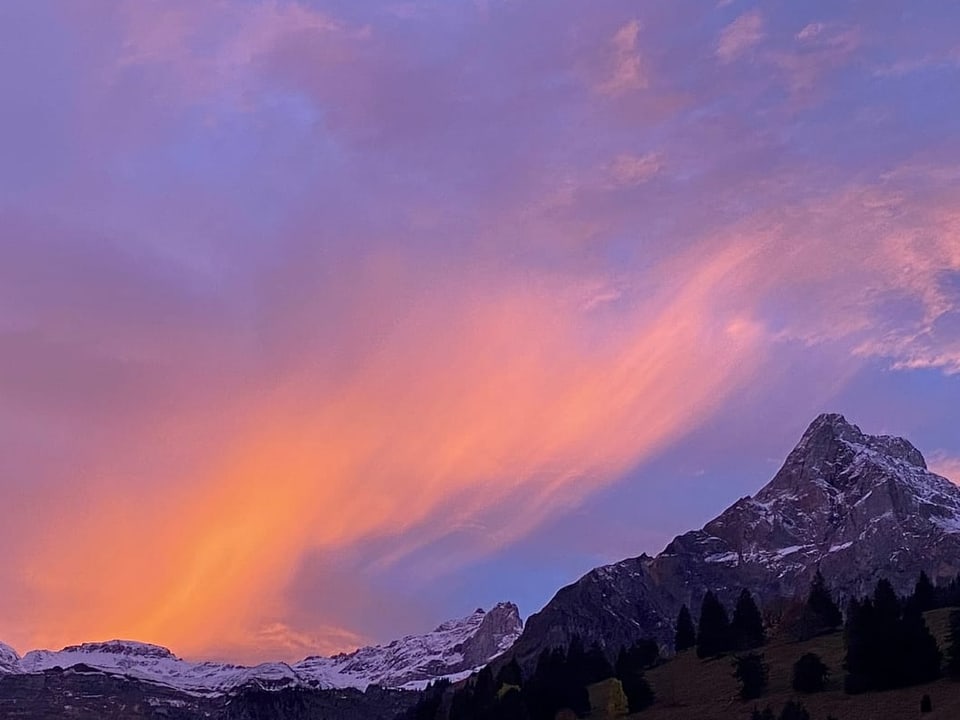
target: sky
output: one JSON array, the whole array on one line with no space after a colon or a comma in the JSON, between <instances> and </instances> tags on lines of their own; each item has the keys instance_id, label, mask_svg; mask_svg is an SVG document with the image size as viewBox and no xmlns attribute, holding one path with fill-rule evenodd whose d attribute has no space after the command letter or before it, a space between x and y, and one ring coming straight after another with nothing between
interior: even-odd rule
<instances>
[{"instance_id":1,"label":"sky","mask_svg":"<svg viewBox=\"0 0 960 720\"><path fill-rule=\"evenodd\" d=\"M675 535L700 525L768 480L818 412L839 411L868 432L908 436L937 471L960 482L960 6L952 2L538 0L35 0L0 3L0 637L20 651L117 637L156 642L185 657L250 662L331 653L422 631L500 600L514 600L526 616L594 565L660 550Z\"/></svg>"}]
</instances>

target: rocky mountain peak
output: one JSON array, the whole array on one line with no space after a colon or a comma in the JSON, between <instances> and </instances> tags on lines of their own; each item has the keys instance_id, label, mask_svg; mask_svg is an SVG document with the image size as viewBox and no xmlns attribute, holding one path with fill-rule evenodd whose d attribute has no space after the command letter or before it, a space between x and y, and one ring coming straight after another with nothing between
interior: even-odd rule
<instances>
[{"instance_id":1,"label":"rocky mountain peak","mask_svg":"<svg viewBox=\"0 0 960 720\"><path fill-rule=\"evenodd\" d=\"M465 665L479 666L491 658L509 649L520 634L523 626L518 607L513 603L501 602L485 613L481 611L482 619L475 633L462 643L462 649Z\"/></svg>"},{"instance_id":2,"label":"rocky mountain peak","mask_svg":"<svg viewBox=\"0 0 960 720\"><path fill-rule=\"evenodd\" d=\"M60 652L67 653L105 654L147 658L168 659L176 659L175 655L168 649L161 646L129 640L111 640L103 642L90 642L66 647Z\"/></svg>"},{"instance_id":3,"label":"rocky mountain peak","mask_svg":"<svg viewBox=\"0 0 960 720\"><path fill-rule=\"evenodd\" d=\"M754 498L761 502L767 502L782 494L804 495L812 493L823 496L832 492L851 489L851 482L861 475L865 466L880 468L893 475L926 470L926 463L921 453L908 441L900 437L867 435L857 426L850 423L841 414L822 414L812 422L775 477Z\"/></svg>"},{"instance_id":4,"label":"rocky mountain peak","mask_svg":"<svg viewBox=\"0 0 960 720\"><path fill-rule=\"evenodd\" d=\"M649 636L670 645L675 617L682 603L695 612L708 588L730 606L742 588L748 588L763 604L801 597L818 567L839 598L865 594L883 576L900 592L910 591L921 569L934 578L953 578L960 572L960 487L927 470L923 456L907 439L866 433L839 414L823 414L811 423L774 478L755 495L741 498L701 529L679 535L655 558L638 557L596 569L560 591L543 610L530 618L514 652L524 663L533 663L541 649L569 641L575 635L606 648L613 657L620 647Z\"/></svg>"}]
</instances>

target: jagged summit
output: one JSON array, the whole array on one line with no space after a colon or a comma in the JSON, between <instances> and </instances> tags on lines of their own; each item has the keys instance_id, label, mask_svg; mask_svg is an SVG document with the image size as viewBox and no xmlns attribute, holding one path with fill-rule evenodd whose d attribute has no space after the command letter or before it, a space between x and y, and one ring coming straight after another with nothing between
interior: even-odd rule
<instances>
[{"instance_id":1,"label":"jagged summit","mask_svg":"<svg viewBox=\"0 0 960 720\"><path fill-rule=\"evenodd\" d=\"M514 652L528 663L545 647L568 641L575 633L588 642L598 642L614 655L620 647L645 637L655 637L668 646L672 640L673 624L681 603L695 610L707 589L715 590L730 604L741 588L748 588L765 603L804 593L819 567L836 593L843 596L866 593L881 576L890 579L901 593L909 590L922 569L935 578L955 577L960 570L960 487L928 470L922 454L906 439L882 435L869 435L838 413L822 414L812 422L775 476L752 497L743 497L702 528L676 536L656 558L634 558L591 571L575 583L560 590L545 608L530 618Z\"/></svg>"},{"instance_id":2,"label":"jagged summit","mask_svg":"<svg viewBox=\"0 0 960 720\"><path fill-rule=\"evenodd\" d=\"M908 441L899 437L865 435L858 426L850 423L841 414L822 414L812 422L793 451L789 454L782 468L761 494L769 488L795 488L804 483L836 479L835 469L849 466L860 456L873 456L874 460L883 461L889 464L904 463L926 471L927 466L922 454Z\"/></svg>"}]
</instances>

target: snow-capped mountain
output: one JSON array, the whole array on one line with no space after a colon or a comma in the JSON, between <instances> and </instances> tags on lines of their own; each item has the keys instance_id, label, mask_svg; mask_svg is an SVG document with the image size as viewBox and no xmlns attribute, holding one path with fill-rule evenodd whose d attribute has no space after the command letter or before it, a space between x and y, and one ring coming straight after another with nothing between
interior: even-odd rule
<instances>
[{"instance_id":1,"label":"snow-capped mountain","mask_svg":"<svg viewBox=\"0 0 960 720\"><path fill-rule=\"evenodd\" d=\"M165 648L140 642L117 640L66 647L61 651L34 650L19 658L11 648L0 646L0 672L27 674L59 668L91 669L124 676L184 692L194 696L215 696L227 694L241 687L273 690L288 687L305 687L317 689L365 688L369 685L397 688L423 687L435 678L466 676L509 648L521 633L522 624L517 607L511 603L499 603L487 613L481 609L464 618L444 623L428 634L409 636L386 645L369 647L332 657L311 657L295 664L267 663L252 667L206 662L196 663L181 659Z\"/></svg>"},{"instance_id":2,"label":"snow-capped mountain","mask_svg":"<svg viewBox=\"0 0 960 720\"><path fill-rule=\"evenodd\" d=\"M16 651L4 643L0 643L0 673L10 673L18 671L20 658Z\"/></svg>"},{"instance_id":3,"label":"snow-capped mountain","mask_svg":"<svg viewBox=\"0 0 960 720\"><path fill-rule=\"evenodd\" d=\"M568 642L574 633L611 651L642 638L652 636L668 646L672 641L673 625L681 603L696 611L707 588L718 592L729 605L741 588L748 588L766 604L779 598L794 598L806 592L815 570L819 567L836 593L844 597L869 591L880 577L888 578L901 593L911 589L921 569L934 578L954 578L960 570L960 487L929 471L920 452L903 438L867 435L839 415L826 413L812 423L775 477L753 497L744 497L702 528L676 537L655 559L645 555L593 570L573 584L560 590L541 612L531 617L513 653L528 663L544 648Z\"/></svg>"}]
</instances>

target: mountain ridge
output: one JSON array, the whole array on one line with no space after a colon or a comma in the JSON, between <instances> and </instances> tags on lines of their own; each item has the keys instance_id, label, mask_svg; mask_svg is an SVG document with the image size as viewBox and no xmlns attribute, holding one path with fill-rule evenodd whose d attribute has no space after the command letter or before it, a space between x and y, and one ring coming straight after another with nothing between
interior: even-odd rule
<instances>
[{"instance_id":1,"label":"mountain ridge","mask_svg":"<svg viewBox=\"0 0 960 720\"><path fill-rule=\"evenodd\" d=\"M597 643L612 657L621 647L651 636L667 648L671 647L675 618L682 603L696 612L706 590L715 590L728 605L742 588L748 588L764 605L795 598L805 592L814 573L820 568L836 594L845 597L866 593L880 577L887 577L900 592L909 589L921 570L934 578L953 578L960 570L960 487L928 470L922 454L906 439L885 435L867 435L836 412L817 416L772 479L754 495L741 498L701 528L678 535L655 557L643 555L594 569L556 593L543 609L531 616L511 653L529 668L543 649L568 643L575 634L588 644Z\"/></svg>"},{"instance_id":2,"label":"mountain ridge","mask_svg":"<svg viewBox=\"0 0 960 720\"><path fill-rule=\"evenodd\" d=\"M79 666L134 678L201 697L219 696L249 686L268 690L299 687L322 689L365 688L372 684L389 688L417 689L441 677L457 678L471 673L508 649L523 628L518 608L512 603L502 601L488 611L480 609L465 617L443 623L434 630L422 635L410 635L383 645L371 646L329 657L311 656L296 663L270 662L250 667L225 663L186 661L163 646L127 640L114 640L67 646L60 651L34 650L19 657L14 649L0 643L0 674L28 674Z\"/></svg>"}]
</instances>

